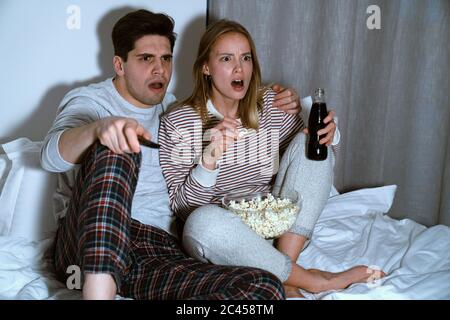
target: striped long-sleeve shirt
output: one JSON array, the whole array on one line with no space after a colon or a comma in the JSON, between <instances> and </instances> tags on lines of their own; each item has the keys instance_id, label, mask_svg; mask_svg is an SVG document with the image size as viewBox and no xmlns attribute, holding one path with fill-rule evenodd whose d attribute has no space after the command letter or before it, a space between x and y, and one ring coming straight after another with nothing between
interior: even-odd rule
<instances>
[{"instance_id":1,"label":"striped long-sleeve shirt","mask_svg":"<svg viewBox=\"0 0 450 320\"><path fill-rule=\"evenodd\" d=\"M229 146L218 162L218 168L214 170L208 170L201 165L202 154L205 148L210 142L205 136L205 132L216 125L220 121L210 101L209 103L208 114L210 120L207 126L202 127L200 115L196 113L192 107L186 106L173 110L162 118L159 133L161 167L168 186L171 209L176 215L184 221L194 209L206 204L220 204L223 197L229 193L242 193L270 191L272 178L277 172L280 156L294 136L303 126L303 122L300 116L287 114L272 106L275 93L269 89L263 96L263 108L259 112L259 129L239 139Z\"/></svg>"}]
</instances>

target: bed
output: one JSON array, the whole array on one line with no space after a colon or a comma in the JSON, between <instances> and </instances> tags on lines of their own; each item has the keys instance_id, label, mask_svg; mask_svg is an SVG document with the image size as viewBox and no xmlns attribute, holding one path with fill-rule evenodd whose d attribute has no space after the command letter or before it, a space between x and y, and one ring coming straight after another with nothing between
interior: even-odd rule
<instances>
[{"instance_id":1,"label":"bed","mask_svg":"<svg viewBox=\"0 0 450 320\"><path fill-rule=\"evenodd\" d=\"M359 284L355 284L343 290L323 292L319 294L301 293L309 300L370 299L450 299L450 228L442 225L427 228L409 219L395 220L387 215L395 197L396 185L374 187L331 196L315 227L311 241L299 256L298 264L306 268L315 268L334 272L341 271L355 265L365 264L382 270L388 274L384 279ZM39 151L41 142L32 142L24 137L3 145L4 152L0 156L0 299L64 300L81 298L81 291L67 289L66 285L56 280L52 268L51 261L46 253L53 240L56 227L52 212L52 193L56 184L56 176L41 169L39 163Z\"/></svg>"}]
</instances>

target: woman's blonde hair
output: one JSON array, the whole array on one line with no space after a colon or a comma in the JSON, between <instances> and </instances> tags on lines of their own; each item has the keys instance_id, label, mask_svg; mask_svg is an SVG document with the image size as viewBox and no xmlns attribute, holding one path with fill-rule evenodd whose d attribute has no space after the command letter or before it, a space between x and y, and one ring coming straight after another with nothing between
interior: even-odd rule
<instances>
[{"instance_id":1,"label":"woman's blonde hair","mask_svg":"<svg viewBox=\"0 0 450 320\"><path fill-rule=\"evenodd\" d=\"M238 116L241 120L243 126L249 128L258 129L259 123L258 111L262 106L261 77L261 73L254 43L249 33L243 26L236 22L223 19L209 25L206 31L200 41L196 60L193 67L194 87L192 95L178 105L180 106L191 105L200 116L205 125L208 121L207 101L211 98L212 88L211 77L204 74L203 69L204 64L208 61L211 50L218 39L223 35L229 33L239 33L246 37L250 46L253 67L253 71L248 90L244 98L239 101Z\"/></svg>"}]
</instances>

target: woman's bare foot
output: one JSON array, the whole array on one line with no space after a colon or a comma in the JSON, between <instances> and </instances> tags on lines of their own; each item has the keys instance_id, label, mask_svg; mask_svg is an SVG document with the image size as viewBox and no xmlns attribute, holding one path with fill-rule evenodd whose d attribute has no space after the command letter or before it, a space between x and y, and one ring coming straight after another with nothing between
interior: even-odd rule
<instances>
[{"instance_id":1,"label":"woman's bare foot","mask_svg":"<svg viewBox=\"0 0 450 320\"><path fill-rule=\"evenodd\" d=\"M315 269L308 269L307 271L314 275L316 278L315 286L307 290L315 293L323 291L333 290L340 289L344 289L354 283L370 282L376 280L383 278L386 274L382 271L373 269L363 265L361 266L356 266L352 268L342 272L335 273L327 272Z\"/></svg>"},{"instance_id":2,"label":"woman's bare foot","mask_svg":"<svg viewBox=\"0 0 450 320\"><path fill-rule=\"evenodd\" d=\"M300 292L298 287L297 289L297 287L284 284L284 286L286 298L304 298L304 297Z\"/></svg>"}]
</instances>

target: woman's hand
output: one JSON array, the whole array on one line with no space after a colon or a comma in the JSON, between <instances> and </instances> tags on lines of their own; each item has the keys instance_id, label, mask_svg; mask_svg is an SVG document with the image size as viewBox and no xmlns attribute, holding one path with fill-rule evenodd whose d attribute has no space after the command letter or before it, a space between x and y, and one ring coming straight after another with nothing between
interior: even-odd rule
<instances>
[{"instance_id":1,"label":"woman's hand","mask_svg":"<svg viewBox=\"0 0 450 320\"><path fill-rule=\"evenodd\" d=\"M203 153L202 162L203 167L207 169L212 170L216 169L218 159L223 155L230 145L236 141L238 137L238 132L237 128L238 124L237 120L228 117L224 117L224 119L215 126L206 132L205 133L204 140L211 141L211 142L205 149Z\"/></svg>"},{"instance_id":2,"label":"woman's hand","mask_svg":"<svg viewBox=\"0 0 450 320\"><path fill-rule=\"evenodd\" d=\"M335 115L334 111L330 110L328 113L327 117L324 119L324 123L327 124L326 127L318 131L318 135L320 136L324 135L326 136L319 140L320 145L321 144L325 144L329 147L333 141L336 129L336 124L334 121L334 115ZM306 134L310 134L308 128L306 128L302 131Z\"/></svg>"}]
</instances>

